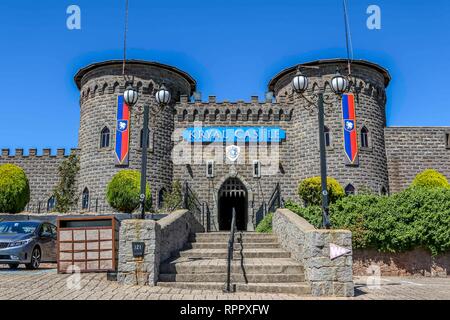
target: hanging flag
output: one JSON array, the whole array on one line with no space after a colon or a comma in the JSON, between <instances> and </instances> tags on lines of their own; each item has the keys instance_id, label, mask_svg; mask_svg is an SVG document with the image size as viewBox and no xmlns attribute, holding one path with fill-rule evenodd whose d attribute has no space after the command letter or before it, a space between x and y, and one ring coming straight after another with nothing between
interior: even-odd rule
<instances>
[{"instance_id":1,"label":"hanging flag","mask_svg":"<svg viewBox=\"0 0 450 320\"><path fill-rule=\"evenodd\" d=\"M344 147L346 155L351 164L354 164L357 159L358 152L357 137L356 122L355 103L354 94L344 94L342 97L342 102L344 134Z\"/></svg>"},{"instance_id":2,"label":"hanging flag","mask_svg":"<svg viewBox=\"0 0 450 320\"><path fill-rule=\"evenodd\" d=\"M128 105L124 101L123 96L119 96L118 99L117 120L116 135L116 143L115 147L116 161L116 166L127 166L129 159L129 137L130 113Z\"/></svg>"}]
</instances>

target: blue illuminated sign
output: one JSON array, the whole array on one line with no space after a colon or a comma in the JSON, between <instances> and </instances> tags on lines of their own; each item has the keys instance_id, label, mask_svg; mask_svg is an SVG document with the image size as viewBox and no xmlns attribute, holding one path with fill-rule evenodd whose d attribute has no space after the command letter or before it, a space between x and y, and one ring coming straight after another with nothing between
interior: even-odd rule
<instances>
[{"instance_id":1,"label":"blue illuminated sign","mask_svg":"<svg viewBox=\"0 0 450 320\"><path fill-rule=\"evenodd\" d=\"M193 142L267 142L280 142L286 139L286 131L278 127L190 127L183 131L183 137L186 141Z\"/></svg>"}]
</instances>

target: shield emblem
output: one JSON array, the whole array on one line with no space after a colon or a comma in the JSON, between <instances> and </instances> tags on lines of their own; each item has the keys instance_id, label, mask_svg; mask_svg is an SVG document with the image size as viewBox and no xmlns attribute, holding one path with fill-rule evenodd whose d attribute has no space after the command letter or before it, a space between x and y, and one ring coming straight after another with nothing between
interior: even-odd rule
<instances>
[{"instance_id":1,"label":"shield emblem","mask_svg":"<svg viewBox=\"0 0 450 320\"><path fill-rule=\"evenodd\" d=\"M345 120L345 130L349 132L353 131L355 128L355 124L353 120Z\"/></svg>"},{"instance_id":2,"label":"shield emblem","mask_svg":"<svg viewBox=\"0 0 450 320\"><path fill-rule=\"evenodd\" d=\"M232 146L228 146L226 149L227 158L231 161L233 162L237 160L239 158L240 154L240 147L233 145Z\"/></svg>"},{"instance_id":3,"label":"shield emblem","mask_svg":"<svg viewBox=\"0 0 450 320\"><path fill-rule=\"evenodd\" d=\"M117 130L120 132L123 132L127 130L128 126L128 120L118 120Z\"/></svg>"}]
</instances>

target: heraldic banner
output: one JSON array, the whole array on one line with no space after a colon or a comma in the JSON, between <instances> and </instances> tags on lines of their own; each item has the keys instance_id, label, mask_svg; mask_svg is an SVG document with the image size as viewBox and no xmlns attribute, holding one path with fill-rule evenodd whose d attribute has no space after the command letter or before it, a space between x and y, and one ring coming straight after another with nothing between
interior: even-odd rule
<instances>
[{"instance_id":1,"label":"heraldic banner","mask_svg":"<svg viewBox=\"0 0 450 320\"><path fill-rule=\"evenodd\" d=\"M357 164L358 156L358 145L357 138L356 121L355 102L355 98L353 94L344 94L342 97L343 126L344 144L345 154L350 164Z\"/></svg>"},{"instance_id":2,"label":"heraldic banner","mask_svg":"<svg viewBox=\"0 0 450 320\"><path fill-rule=\"evenodd\" d=\"M116 166L127 166L129 161L129 140L130 136L129 132L130 118L130 111L128 105L124 101L124 97L119 95L118 99L117 118L116 136L115 153L115 162Z\"/></svg>"}]
</instances>

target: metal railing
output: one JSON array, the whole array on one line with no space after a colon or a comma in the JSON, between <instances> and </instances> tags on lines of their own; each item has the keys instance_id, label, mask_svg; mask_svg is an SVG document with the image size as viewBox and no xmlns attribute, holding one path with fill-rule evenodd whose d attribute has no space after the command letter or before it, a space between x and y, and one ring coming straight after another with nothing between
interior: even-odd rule
<instances>
[{"instance_id":1,"label":"metal railing","mask_svg":"<svg viewBox=\"0 0 450 320\"><path fill-rule=\"evenodd\" d=\"M81 202L74 206L72 206L68 209L68 213L77 213L81 212L86 213L109 213L117 211L108 205L106 199L94 198L89 200L88 204L84 208ZM48 201L35 201L27 204L23 211L24 213L43 214L51 213L56 212L55 207L56 204L49 205Z\"/></svg>"},{"instance_id":2,"label":"metal railing","mask_svg":"<svg viewBox=\"0 0 450 320\"><path fill-rule=\"evenodd\" d=\"M279 183L277 183L277 184L274 191L273 192L266 208L266 210L265 215L270 212L275 212L276 209L285 207L284 206L283 201L281 195L281 187Z\"/></svg>"},{"instance_id":3,"label":"metal railing","mask_svg":"<svg viewBox=\"0 0 450 320\"><path fill-rule=\"evenodd\" d=\"M208 204L200 201L195 193L191 188L187 182L185 182L184 187L183 205L184 209L189 209L197 220L204 228L208 233L210 230L210 212Z\"/></svg>"},{"instance_id":4,"label":"metal railing","mask_svg":"<svg viewBox=\"0 0 450 320\"><path fill-rule=\"evenodd\" d=\"M227 280L226 287L224 291L230 293L235 291L231 289L231 263L233 259L234 249L234 242L236 226L236 214L235 209L233 206L232 213L232 218L230 230L230 235L228 243L228 247L227 266Z\"/></svg>"}]
</instances>

